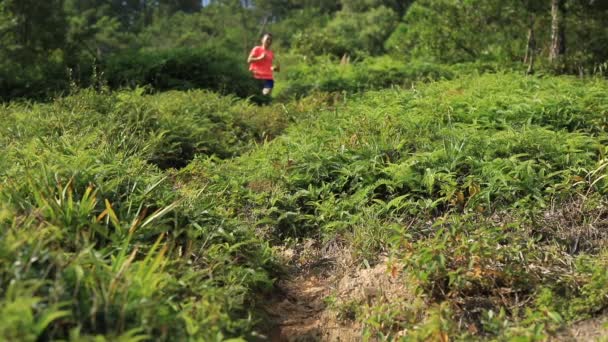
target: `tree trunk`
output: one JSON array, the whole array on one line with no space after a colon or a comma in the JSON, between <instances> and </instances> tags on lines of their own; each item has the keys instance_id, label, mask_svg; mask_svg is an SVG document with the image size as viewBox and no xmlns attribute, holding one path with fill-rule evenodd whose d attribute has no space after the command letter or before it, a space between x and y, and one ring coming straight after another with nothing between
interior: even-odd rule
<instances>
[{"instance_id":1,"label":"tree trunk","mask_svg":"<svg viewBox=\"0 0 608 342\"><path fill-rule=\"evenodd\" d=\"M549 59L550 63L556 64L564 57L566 49L565 46L564 4L564 0L551 0L551 12L552 16L551 37L552 38Z\"/></svg>"},{"instance_id":2,"label":"tree trunk","mask_svg":"<svg viewBox=\"0 0 608 342\"><path fill-rule=\"evenodd\" d=\"M527 74L534 74L534 65L536 48L536 44L534 28L535 19L533 15L530 19L530 24L528 34L527 47L524 59L524 64L528 64Z\"/></svg>"}]
</instances>

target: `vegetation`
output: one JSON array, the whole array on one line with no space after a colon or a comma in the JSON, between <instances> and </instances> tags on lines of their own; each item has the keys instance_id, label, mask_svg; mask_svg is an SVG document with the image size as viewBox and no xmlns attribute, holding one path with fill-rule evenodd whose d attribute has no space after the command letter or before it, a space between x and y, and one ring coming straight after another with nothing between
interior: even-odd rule
<instances>
[{"instance_id":1,"label":"vegetation","mask_svg":"<svg viewBox=\"0 0 608 342\"><path fill-rule=\"evenodd\" d=\"M606 6L601 1L394 1L390 0L290 1L93 1L60 0L44 2L7 0L0 4L0 120L0 287L0 340L127 340L267 340L272 323L264 304L277 295L278 280L288 278L280 251L290 247L305 248L312 239L322 249L340 249L352 256L352 268L373 266L388 258L387 273L412 294L367 300L331 296L326 301L342 323L356 322L363 340L543 340L561 337L574 322L599 316L608 306L607 172L608 108ZM271 102L260 106L259 88L246 69L247 52L266 29L275 32L274 50L282 65Z\"/></svg>"},{"instance_id":2,"label":"vegetation","mask_svg":"<svg viewBox=\"0 0 608 342\"><path fill-rule=\"evenodd\" d=\"M287 66L296 68L328 58L363 61L371 56L390 55L399 65L414 60L444 64L465 63L485 63L511 66L515 62L525 61L530 72L534 70L587 75L605 71L608 58L605 47L608 42L605 19L608 8L603 1L579 0L513 1L442 1L347 0L325 1L224 0L200 1L146 1L54 0L42 4L34 0L6 0L0 6L0 95L3 100L19 98L49 99L56 95L69 93L70 83L85 87L107 81L112 88L139 85L152 85L156 90L204 88L245 96L251 95L251 89L244 77L246 56L263 31L270 30L275 33L279 59L296 62ZM367 81L356 78L358 83Z\"/></svg>"},{"instance_id":3,"label":"vegetation","mask_svg":"<svg viewBox=\"0 0 608 342\"><path fill-rule=\"evenodd\" d=\"M256 293L270 288L277 273L271 245L289 238L315 237L326 243L345 242L361 260L371 260L382 251L402 261L428 307L411 319L374 322L374 317L358 316L366 325L369 336L388 335L407 328L416 337L436 333L431 322L437 314L448 322L461 316L470 328L448 325L446 333L483 336L546 336L566 322L590 315L605 307L606 269L602 256L605 236L600 229L605 197L606 83L600 80L581 81L565 77L542 79L506 74L466 77L403 90L372 92L336 105L305 99L292 105L260 107L201 91L144 95L141 90L108 94L84 91L48 104L15 104L3 107L2 141L2 243L3 318L3 336L86 337L101 333L109 337L188 336L215 339L225 336L247 336L260 321L255 314ZM298 118L285 131L285 117ZM432 303L442 304L442 309L434 312ZM165 167L189 165L179 171Z\"/></svg>"},{"instance_id":4,"label":"vegetation","mask_svg":"<svg viewBox=\"0 0 608 342\"><path fill-rule=\"evenodd\" d=\"M251 143L281 129L281 118L274 120L272 125L263 124L276 108L257 109L248 104L205 92L176 94L168 93L150 98L139 92L126 92L109 95L86 91L45 105L12 105L2 109L3 120L14 123L1 129L3 154L0 192L2 200L2 315L4 324L0 332L5 339L86 339L100 333L111 339L141 340L146 337L196 337L206 340L222 339L223 334L246 335L255 322L247 314L254 302L252 292L269 287L273 260L269 245L236 220L226 220L212 203L194 206L176 192L180 185L174 181L175 171L164 172L157 168L184 164L195 153L235 154L241 152L244 141ZM180 110L180 121L168 120L174 110ZM227 129L225 138L219 140L222 129Z\"/></svg>"}]
</instances>

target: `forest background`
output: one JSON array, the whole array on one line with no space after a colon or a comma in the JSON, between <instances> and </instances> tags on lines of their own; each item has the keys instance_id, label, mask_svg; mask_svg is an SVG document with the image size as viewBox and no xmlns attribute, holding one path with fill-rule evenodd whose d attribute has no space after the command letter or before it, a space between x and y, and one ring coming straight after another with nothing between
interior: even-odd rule
<instances>
[{"instance_id":1,"label":"forest background","mask_svg":"<svg viewBox=\"0 0 608 342\"><path fill-rule=\"evenodd\" d=\"M98 1L90 0L57 0L41 2L32 0L4 0L0 5L0 96L5 100L17 97L42 98L68 91L71 84L84 87L103 81L113 88L150 84L159 90L170 89L209 88L248 96L251 90L243 60L262 32L274 32L276 50L293 78L303 78L294 87L306 88L312 80L306 65L328 64L348 55L350 61L376 63L389 75L391 63L397 70L407 68L402 64L419 62L445 64L474 62L490 68L521 68L520 63L535 63L542 69L575 74L592 74L608 59L606 17L608 10L607 1L589 0L429 1L361 0L321 1L267 0L251 1L217 0L213 1L159 0ZM397 81L389 79L376 81L384 86ZM298 94L305 89L293 89L292 93ZM369 83L364 80L357 86L362 87ZM373 58L390 56L379 61Z\"/></svg>"}]
</instances>

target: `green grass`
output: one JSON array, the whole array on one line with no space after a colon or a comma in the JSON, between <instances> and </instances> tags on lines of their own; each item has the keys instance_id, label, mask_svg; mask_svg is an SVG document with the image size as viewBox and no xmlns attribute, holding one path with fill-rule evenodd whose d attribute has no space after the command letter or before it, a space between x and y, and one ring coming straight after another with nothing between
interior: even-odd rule
<instances>
[{"instance_id":1,"label":"green grass","mask_svg":"<svg viewBox=\"0 0 608 342\"><path fill-rule=\"evenodd\" d=\"M197 160L182 172L205 172L216 175L207 182L209 189L227 189L217 201L230 208L228 214L240 217L275 241L312 236L328 243L345 240L359 260L373 260L380 252L389 253L406 265L406 271L418 280L409 286L417 287L431 309L422 316L432 321L434 313L452 322L465 321L478 338L542 338L560 328L564 322L592 315L607 306L597 283L590 285L587 281L604 279L596 255L602 251L605 239L587 233L592 214L601 214L605 199L605 147L606 81L566 78L542 79L509 74L465 77L418 87L408 91L390 90L369 93L291 125L281 137L226 164ZM412 331L412 338L427 339L439 323L389 321L367 325L370 336L389 336L397 332L377 327L395 326ZM564 222L550 221L546 216L558 207L581 207L579 215L564 215ZM568 304L559 308L540 305L547 292ZM467 326L448 324L450 335L467 337ZM574 248L576 233L566 233L570 228L590 243ZM589 266L585 274L577 264L581 262ZM433 303L444 305L441 310L433 311ZM595 260L593 266L580 260Z\"/></svg>"},{"instance_id":2,"label":"green grass","mask_svg":"<svg viewBox=\"0 0 608 342\"><path fill-rule=\"evenodd\" d=\"M607 81L556 77L540 78L500 73L489 75L464 76L451 80L344 96L322 95L259 108L239 99L198 91L146 95L142 89L108 94L86 91L46 104L9 104L1 108L0 154L0 322L0 336L6 339L112 339L136 340L150 338L216 340L233 337L252 338L263 322L258 303L280 273L272 246L308 238L345 245L360 263L374 263L380 253L390 254L412 278L407 285L419 297L409 306L396 305L388 308L360 303L333 303L331 307L344 308L365 326L365 337L390 339L407 328L406 341L448 337L455 339L544 339L574 320L592 316L608 306L604 223L608 165L606 158Z\"/></svg>"},{"instance_id":3,"label":"green grass","mask_svg":"<svg viewBox=\"0 0 608 342\"><path fill-rule=\"evenodd\" d=\"M253 232L236 220L222 217L211 205L190 208L176 192L178 186L171 181L175 171L163 171L169 161L187 162L196 153L213 155L215 159L236 154L282 129L282 119L272 120L279 107L258 108L243 102L204 92L168 93L152 97L136 91L106 95L86 92L45 105L11 105L3 108L1 116L11 125L3 126L0 142L4 151L0 176L1 263L0 274L3 325L0 329L3 338L84 339L98 335L135 340L149 335L163 339L192 337L207 340L218 340L225 336L247 336L257 322L251 316L255 301L253 294L270 286L273 260L268 243L257 238ZM183 156L185 144L193 148L192 156Z\"/></svg>"}]
</instances>

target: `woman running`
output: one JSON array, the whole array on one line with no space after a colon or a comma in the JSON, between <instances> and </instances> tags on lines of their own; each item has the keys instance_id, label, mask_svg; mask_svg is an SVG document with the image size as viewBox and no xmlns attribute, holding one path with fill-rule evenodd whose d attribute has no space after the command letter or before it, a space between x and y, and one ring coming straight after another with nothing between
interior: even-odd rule
<instances>
[{"instance_id":1,"label":"woman running","mask_svg":"<svg viewBox=\"0 0 608 342\"><path fill-rule=\"evenodd\" d=\"M254 78L260 81L262 89L262 94L266 96L270 95L274 86L274 81L273 72L280 69L278 65L274 66L273 64L274 58L274 54L270 49L272 42L272 34L266 33L262 38L262 45L254 47L250 53L247 60L249 64L249 69L252 73Z\"/></svg>"}]
</instances>

